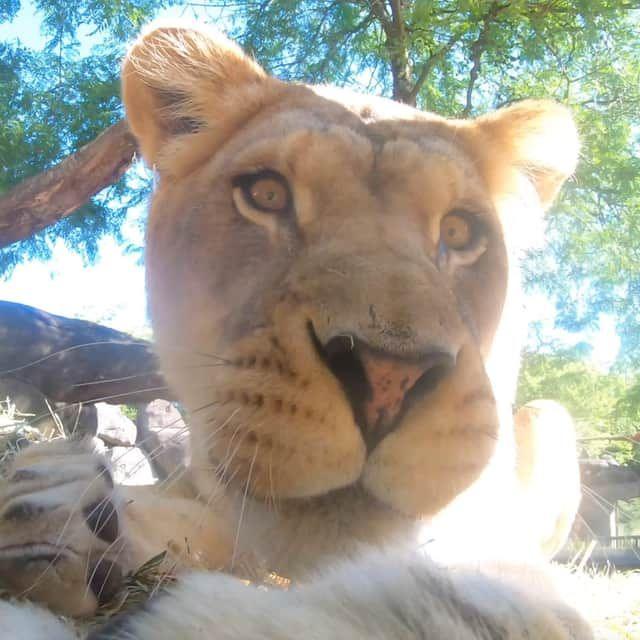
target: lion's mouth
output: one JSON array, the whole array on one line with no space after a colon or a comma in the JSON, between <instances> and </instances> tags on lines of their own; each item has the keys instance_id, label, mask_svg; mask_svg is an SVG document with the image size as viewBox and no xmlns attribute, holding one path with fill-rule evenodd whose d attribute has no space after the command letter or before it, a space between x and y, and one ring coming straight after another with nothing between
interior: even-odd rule
<instances>
[{"instance_id":1,"label":"lion's mouth","mask_svg":"<svg viewBox=\"0 0 640 640\"><path fill-rule=\"evenodd\" d=\"M440 381L452 370L455 364L455 355L440 349L433 349L415 356L401 357L374 349L354 335L346 334L336 335L323 344L309 322L308 328L311 340L319 357L339 382L352 409L354 420L360 429L369 453L402 422L403 417L416 401L435 389Z\"/></svg>"}]
</instances>

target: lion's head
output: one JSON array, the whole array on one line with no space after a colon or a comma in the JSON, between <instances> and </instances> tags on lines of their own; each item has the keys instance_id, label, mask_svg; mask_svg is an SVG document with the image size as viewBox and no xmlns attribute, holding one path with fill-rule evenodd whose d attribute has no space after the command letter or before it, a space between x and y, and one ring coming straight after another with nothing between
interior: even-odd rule
<instances>
[{"instance_id":1,"label":"lion's head","mask_svg":"<svg viewBox=\"0 0 640 640\"><path fill-rule=\"evenodd\" d=\"M471 121L448 120L385 100L334 89L285 83L272 78L227 39L196 28L160 27L147 32L131 49L122 72L127 117L145 158L158 175L149 221L146 262L151 314L163 369L191 415L193 466L197 474L212 474L260 499L286 500L319 496L357 484L378 501L412 517L434 514L472 484L489 464L502 437L495 397L503 393L484 371L498 337L511 353L495 366L514 378L519 345L501 321L508 296L513 232L547 207L574 166L578 142L569 112L552 102L526 101Z\"/></svg>"}]
</instances>

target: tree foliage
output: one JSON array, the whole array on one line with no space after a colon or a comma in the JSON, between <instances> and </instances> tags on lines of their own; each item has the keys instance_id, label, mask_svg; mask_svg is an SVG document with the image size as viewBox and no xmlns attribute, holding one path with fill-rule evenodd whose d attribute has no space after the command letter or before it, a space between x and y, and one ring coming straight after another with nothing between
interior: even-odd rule
<instances>
[{"instance_id":1,"label":"tree foliage","mask_svg":"<svg viewBox=\"0 0 640 640\"><path fill-rule=\"evenodd\" d=\"M573 331L595 326L602 312L615 315L623 343L618 367L637 370L640 359L640 160L638 156L640 124L640 3L629 0L200 0L181 5L204 20L224 25L272 72L287 79L355 85L361 90L387 95L452 117L471 116L525 97L553 97L573 107L583 138L582 160L575 178L550 216L548 249L533 252L527 264L527 284L544 290L557 301L558 325ZM0 192L53 164L122 116L118 90L118 61L127 42L144 22L172 4L172 0L31 0L41 22L45 45L41 51L28 50L15 41L0 43ZM28 256L47 254L52 237L62 237L90 259L101 234L118 234L126 209L141 199L140 191L131 191L125 178L73 215L25 243L19 243L1 252L0 269L6 270ZM12 20L19 10L20 0L0 0L0 21ZM87 41L96 45L87 52Z\"/></svg>"},{"instance_id":2,"label":"tree foliage","mask_svg":"<svg viewBox=\"0 0 640 640\"><path fill-rule=\"evenodd\" d=\"M286 77L343 84L357 82L366 89L393 96L449 116L471 116L525 97L552 97L568 104L574 111L582 136L582 159L576 175L550 216L547 249L532 252L526 271L528 286L541 288L557 300L557 325L573 331L596 327L602 312L616 316L622 341L619 366L635 369L640 362L640 203L640 20L637 3L606 0L351 2L296 2L277 0L270 2L247 2L236 8L236 31L250 49L275 72ZM402 29L395 26L399 15Z\"/></svg>"},{"instance_id":3,"label":"tree foliage","mask_svg":"<svg viewBox=\"0 0 640 640\"><path fill-rule=\"evenodd\" d=\"M583 439L582 447L585 453L592 456L608 454L623 464L640 464L640 379L613 372L601 373L585 362L580 351L574 350L560 350L552 354L526 353L523 360L517 399L518 406L536 398L545 398L557 400L569 410L575 421L579 438ZM606 440L604 435L613 436L618 439Z\"/></svg>"},{"instance_id":4,"label":"tree foliage","mask_svg":"<svg viewBox=\"0 0 640 640\"><path fill-rule=\"evenodd\" d=\"M79 1L45 1L35 4L41 17L45 45L41 51L29 50L16 41L0 42L0 195L19 182L50 167L78 148L94 139L99 133L123 116L119 93L119 60L129 39L162 3L114 2L109 0ZM56 225L24 242L14 244L0 252L0 272L6 272L27 257L50 257L53 237L61 237L90 261L96 254L98 239L108 234L120 237L120 228L128 209L145 198L145 190L131 190L125 177ZM79 27L88 28L102 36L100 44L85 55L80 54ZM19 6L14 0L5 0L0 5L0 16L14 17Z\"/></svg>"}]
</instances>

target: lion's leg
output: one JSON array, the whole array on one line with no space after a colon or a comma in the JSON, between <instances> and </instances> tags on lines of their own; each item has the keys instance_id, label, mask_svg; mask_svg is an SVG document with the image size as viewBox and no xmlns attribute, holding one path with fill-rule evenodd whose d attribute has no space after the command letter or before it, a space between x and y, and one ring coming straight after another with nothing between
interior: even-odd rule
<instances>
[{"instance_id":1,"label":"lion's leg","mask_svg":"<svg viewBox=\"0 0 640 640\"><path fill-rule=\"evenodd\" d=\"M51 613L32 604L21 602L11 602L0 600L0 638L6 639L13 638L21 640L69 640L78 640L78 636L72 629Z\"/></svg>"},{"instance_id":2,"label":"lion's leg","mask_svg":"<svg viewBox=\"0 0 640 640\"><path fill-rule=\"evenodd\" d=\"M575 429L570 415L560 404L549 400L537 400L524 405L516 414L514 420L515 425L517 473L524 514L527 520L527 526L534 530L543 552L548 557L552 557L566 542L576 515L580 500L580 479L576 448Z\"/></svg>"},{"instance_id":3,"label":"lion's leg","mask_svg":"<svg viewBox=\"0 0 640 640\"><path fill-rule=\"evenodd\" d=\"M199 500L194 498L171 495L164 491L162 486L142 487L121 487L125 502L123 513L129 541L135 552L134 560L137 566L161 552L167 551L165 563L167 567L217 570L227 568L232 554L232 537L230 531L231 518L226 498L221 495L209 500Z\"/></svg>"},{"instance_id":4,"label":"lion's leg","mask_svg":"<svg viewBox=\"0 0 640 640\"><path fill-rule=\"evenodd\" d=\"M522 590L507 576L460 569L446 571L420 556L374 556L346 565L315 582L285 591L267 591L248 586L227 575L197 573L186 576L177 587L148 603L141 612L115 620L104 629L90 636L90 640L125 638L133 640L249 640L261 638L276 640L297 640L301 638L347 638L351 640L402 638L428 638L432 640L522 640L533 638L548 640L586 640L592 637L587 625L576 613L557 598L544 580L533 579L532 574L525 575ZM513 573L522 577L522 567Z\"/></svg>"},{"instance_id":5,"label":"lion's leg","mask_svg":"<svg viewBox=\"0 0 640 640\"><path fill-rule=\"evenodd\" d=\"M30 447L16 456L0 489L0 582L13 593L45 604L56 611L70 615L92 614L98 604L117 591L124 575L158 553L167 550L166 565L199 566L214 568L225 565L230 552L229 537L225 535L223 520L211 505L179 497L172 497L153 487L116 487L104 459L93 451L89 442L60 440Z\"/></svg>"}]
</instances>

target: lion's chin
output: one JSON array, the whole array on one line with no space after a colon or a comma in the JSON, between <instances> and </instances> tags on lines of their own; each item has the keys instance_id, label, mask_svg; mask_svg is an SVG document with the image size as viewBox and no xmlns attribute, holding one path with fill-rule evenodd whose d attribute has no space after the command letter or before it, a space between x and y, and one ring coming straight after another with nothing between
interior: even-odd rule
<instances>
[{"instance_id":1,"label":"lion's chin","mask_svg":"<svg viewBox=\"0 0 640 640\"><path fill-rule=\"evenodd\" d=\"M412 519L419 518L419 514L409 514L405 513L389 502L380 499L370 491L359 480L351 484L314 495L284 499L280 504L285 508L301 509L333 509L346 513L350 508L354 516L358 515L364 510L368 512L377 511Z\"/></svg>"},{"instance_id":2,"label":"lion's chin","mask_svg":"<svg viewBox=\"0 0 640 640\"><path fill-rule=\"evenodd\" d=\"M301 496L277 498L278 512L282 514L299 514L324 513L328 516L332 514L342 520L364 519L363 521L375 519L394 521L414 522L423 518L423 514L419 512L411 512L403 509L391 499L386 499L377 495L365 486L361 477L355 481L337 488L332 488L312 494ZM273 498L254 494L251 499L269 507L274 502Z\"/></svg>"},{"instance_id":3,"label":"lion's chin","mask_svg":"<svg viewBox=\"0 0 640 640\"><path fill-rule=\"evenodd\" d=\"M300 477L300 482L293 481L283 486L275 485L254 473L232 473L219 479L227 491L243 499L249 498L255 502L270 505L278 504L278 509L287 505L293 508L320 508L329 510L336 508L346 513L352 506L354 517L362 510L392 513L406 518L417 519L433 516L443 508L471 483L471 478L457 478L457 482L450 477L446 478L449 491L443 491L441 486L443 479L436 474L430 478L422 475L419 479L423 489L422 496L415 496L412 491L418 482L408 479L413 477L410 469L394 466L393 472L387 467L379 470L370 458L355 466L347 473L333 474L330 470L314 477L310 474ZM252 481L247 486L248 476Z\"/></svg>"}]
</instances>

